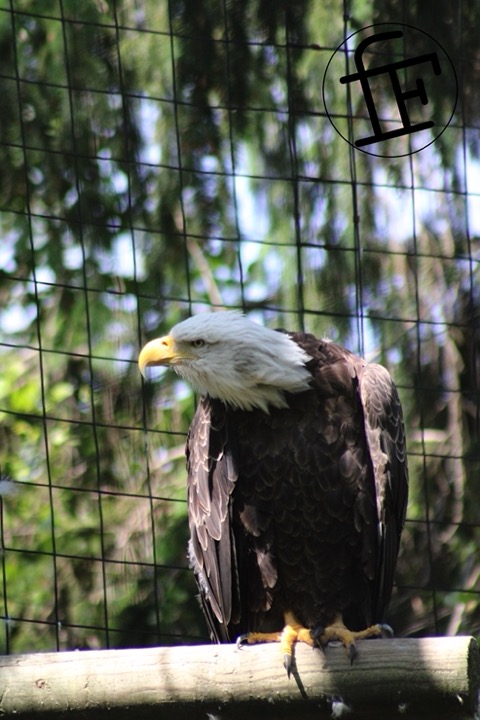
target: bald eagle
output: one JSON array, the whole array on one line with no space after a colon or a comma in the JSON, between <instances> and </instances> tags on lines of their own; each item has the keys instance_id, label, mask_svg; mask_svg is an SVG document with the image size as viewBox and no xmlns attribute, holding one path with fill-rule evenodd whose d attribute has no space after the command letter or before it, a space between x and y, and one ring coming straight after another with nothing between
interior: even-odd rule
<instances>
[{"instance_id":1,"label":"bald eagle","mask_svg":"<svg viewBox=\"0 0 480 720\"><path fill-rule=\"evenodd\" d=\"M242 643L279 640L285 666L290 674L294 643L298 640L323 647L333 638L342 641L352 661L356 653L355 639L382 634L384 617L391 594L401 532L404 524L408 487L404 429L398 393L388 371L379 365L369 363L333 342L309 334L270 330L231 310L197 315L175 326L168 335L147 343L138 356L141 372L148 366L169 366L201 395L189 432L186 449L188 474L189 554L212 639L226 643L240 636Z\"/></svg>"}]
</instances>

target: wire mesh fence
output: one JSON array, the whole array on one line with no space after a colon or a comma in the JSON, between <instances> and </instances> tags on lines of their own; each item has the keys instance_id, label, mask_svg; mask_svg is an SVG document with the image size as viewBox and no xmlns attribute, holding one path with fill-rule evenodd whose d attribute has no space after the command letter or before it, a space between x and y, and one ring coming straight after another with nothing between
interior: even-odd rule
<instances>
[{"instance_id":1,"label":"wire mesh fence","mask_svg":"<svg viewBox=\"0 0 480 720\"><path fill-rule=\"evenodd\" d=\"M281 8L267 1L97 2L1 0L0 7L1 162L0 315L0 434L1 652L202 642L208 639L186 557L187 534L184 442L196 400L183 382L165 373L158 383L143 384L135 362L142 343L193 313L220 307L239 308L261 323L323 334L388 367L400 390L407 426L411 492L389 621L400 635L478 633L480 625L480 395L480 228L478 55L475 2L413 6L407 3L292 2ZM435 52L444 64L439 84L427 85L428 103L416 103L435 118L435 128L398 135L390 155L380 142L359 150L355 143L372 124L359 83L341 84L338 76L354 73L355 35L342 50L343 41L360 28L416 30L403 54L380 46L383 65ZM375 88L382 132L407 127L387 84ZM401 78L417 89L407 103L411 113L422 89L404 67ZM430 140L419 151L419 137Z\"/></svg>"}]
</instances>

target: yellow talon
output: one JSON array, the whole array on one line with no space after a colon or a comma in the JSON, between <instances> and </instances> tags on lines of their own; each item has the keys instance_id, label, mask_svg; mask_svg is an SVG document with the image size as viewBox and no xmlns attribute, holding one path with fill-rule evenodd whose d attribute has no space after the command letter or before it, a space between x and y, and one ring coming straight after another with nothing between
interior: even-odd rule
<instances>
[{"instance_id":1,"label":"yellow talon","mask_svg":"<svg viewBox=\"0 0 480 720\"><path fill-rule=\"evenodd\" d=\"M352 665L357 653L355 640L381 636L385 633L394 635L392 629L387 625L377 624L360 631L352 631L345 626L341 614L337 615L332 623L324 628L310 630L299 623L291 611L284 613L285 624L282 631L266 633L260 632L252 632L238 638L237 643L239 647L245 644L253 644L267 642L279 642L284 665L290 678L293 661L293 650L296 642L303 642L312 647L318 647L322 649L331 641L338 641L343 644Z\"/></svg>"},{"instance_id":2,"label":"yellow talon","mask_svg":"<svg viewBox=\"0 0 480 720\"><path fill-rule=\"evenodd\" d=\"M315 648L316 642L312 636L311 631L300 624L291 612L285 612L284 617L285 624L282 631L272 633L252 632L240 637L237 642L237 645L261 643L264 642L279 642L284 666L289 677L291 673L293 658L293 648L296 642L304 642L310 646Z\"/></svg>"},{"instance_id":3,"label":"yellow talon","mask_svg":"<svg viewBox=\"0 0 480 720\"><path fill-rule=\"evenodd\" d=\"M315 634L316 644L324 648L330 641L336 640L342 643L346 650L352 665L357 653L355 641L359 639L378 637L382 636L386 631L389 635L394 633L388 625L376 624L360 631L352 631L345 626L341 615L337 615L333 623L324 628L319 632Z\"/></svg>"}]
</instances>

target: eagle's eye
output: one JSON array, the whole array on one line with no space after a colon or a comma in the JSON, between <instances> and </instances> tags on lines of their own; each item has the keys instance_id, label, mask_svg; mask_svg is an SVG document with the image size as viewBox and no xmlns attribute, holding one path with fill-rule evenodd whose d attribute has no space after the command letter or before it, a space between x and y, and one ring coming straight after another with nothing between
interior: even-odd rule
<instances>
[{"instance_id":1,"label":"eagle's eye","mask_svg":"<svg viewBox=\"0 0 480 720\"><path fill-rule=\"evenodd\" d=\"M200 339L193 340L191 344L192 344L192 346L196 348L200 348L204 346L205 345L205 341L203 339L199 338Z\"/></svg>"}]
</instances>

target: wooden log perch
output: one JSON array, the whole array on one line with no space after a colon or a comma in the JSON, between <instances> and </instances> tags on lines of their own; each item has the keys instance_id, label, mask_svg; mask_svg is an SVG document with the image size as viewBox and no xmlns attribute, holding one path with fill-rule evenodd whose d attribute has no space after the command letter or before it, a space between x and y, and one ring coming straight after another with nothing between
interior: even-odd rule
<instances>
[{"instance_id":1,"label":"wooden log perch","mask_svg":"<svg viewBox=\"0 0 480 720\"><path fill-rule=\"evenodd\" d=\"M297 646L294 672L289 680L282 665L278 645L257 645L238 649L232 645L184 646L126 650L84 651L8 656L0 658L0 716L23 718L99 718L104 717L146 719L151 718L221 720L250 717L275 718L332 718L348 708L347 719L432 718L436 719L474 718L477 711L480 682L480 655L476 641L469 637L444 638L364 640L358 643L358 656L351 667L343 647L328 647L325 654L301 644Z\"/></svg>"}]
</instances>

